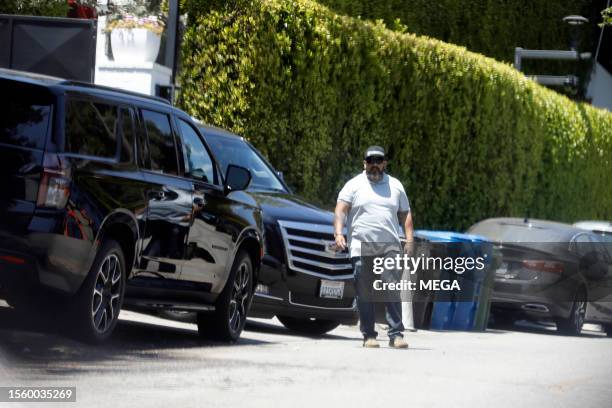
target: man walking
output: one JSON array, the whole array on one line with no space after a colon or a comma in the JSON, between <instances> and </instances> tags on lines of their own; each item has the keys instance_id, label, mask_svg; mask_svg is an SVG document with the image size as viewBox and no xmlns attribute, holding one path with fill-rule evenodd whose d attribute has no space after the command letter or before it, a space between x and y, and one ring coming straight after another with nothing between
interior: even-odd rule
<instances>
[{"instance_id":1,"label":"man walking","mask_svg":"<svg viewBox=\"0 0 612 408\"><path fill-rule=\"evenodd\" d=\"M348 245L355 278L355 286L359 289L361 283L371 281L372 270L363 270L361 255L361 243L396 243L400 248L400 222L404 230L408 247L413 240L413 223L408 199L401 182L385 173L387 162L384 149L379 146L371 146L366 151L364 157L364 171L347 182L339 193L334 218L334 233L336 246L343 250L348 246L343 233L344 221L347 217ZM360 319L360 329L364 338L363 347L379 347L375 325L375 304L365 299L358 289L357 303ZM408 344L404 340L400 301L385 302L388 327L389 346L396 348L407 348Z\"/></svg>"}]
</instances>

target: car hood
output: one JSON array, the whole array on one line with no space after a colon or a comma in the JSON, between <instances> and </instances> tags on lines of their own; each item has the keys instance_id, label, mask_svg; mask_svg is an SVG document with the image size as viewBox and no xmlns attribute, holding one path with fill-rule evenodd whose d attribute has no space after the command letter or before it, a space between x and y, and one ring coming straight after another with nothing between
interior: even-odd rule
<instances>
[{"instance_id":1,"label":"car hood","mask_svg":"<svg viewBox=\"0 0 612 408\"><path fill-rule=\"evenodd\" d=\"M248 192L253 196L260 206L263 212L264 222L275 222L278 220L284 220L311 223L325 224L331 226L333 222L333 213L315 206L296 195L283 193L271 192Z\"/></svg>"}]
</instances>

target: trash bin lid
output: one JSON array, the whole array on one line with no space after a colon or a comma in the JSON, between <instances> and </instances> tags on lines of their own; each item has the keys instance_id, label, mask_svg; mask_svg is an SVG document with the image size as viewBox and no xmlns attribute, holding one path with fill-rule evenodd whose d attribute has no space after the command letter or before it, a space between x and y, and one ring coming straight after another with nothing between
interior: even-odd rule
<instances>
[{"instance_id":1,"label":"trash bin lid","mask_svg":"<svg viewBox=\"0 0 612 408\"><path fill-rule=\"evenodd\" d=\"M416 230L414 233L415 237L424 239L433 242L490 242L490 240L483 236L479 235L471 234L467 234L449 231Z\"/></svg>"}]
</instances>

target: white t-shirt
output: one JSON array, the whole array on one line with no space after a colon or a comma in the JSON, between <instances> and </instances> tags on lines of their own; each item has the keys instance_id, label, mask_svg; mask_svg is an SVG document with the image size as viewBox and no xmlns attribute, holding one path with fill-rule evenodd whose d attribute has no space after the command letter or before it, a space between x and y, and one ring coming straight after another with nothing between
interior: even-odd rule
<instances>
[{"instance_id":1,"label":"white t-shirt","mask_svg":"<svg viewBox=\"0 0 612 408\"><path fill-rule=\"evenodd\" d=\"M361 242L394 243L399 244L400 228L397 212L410 212L409 201L401 182L395 178L385 174L380 182L371 182L364 171L347 182L338 195L338 199L352 205L347 219L348 243L351 257L359 257L361 253Z\"/></svg>"}]
</instances>

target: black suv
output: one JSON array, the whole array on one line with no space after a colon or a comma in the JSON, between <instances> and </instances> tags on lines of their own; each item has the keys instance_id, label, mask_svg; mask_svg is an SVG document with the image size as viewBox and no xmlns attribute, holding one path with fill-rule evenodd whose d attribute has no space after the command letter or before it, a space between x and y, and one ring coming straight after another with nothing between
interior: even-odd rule
<instances>
[{"instance_id":1,"label":"black suv","mask_svg":"<svg viewBox=\"0 0 612 408\"><path fill-rule=\"evenodd\" d=\"M0 70L0 177L2 189L0 200L0 296L16 307L25 307L36 297L60 299L72 316L70 322L86 340L101 341L108 338L116 325L121 308L186 310L198 312L198 329L202 335L235 342L242 331L252 299L263 251L263 224L261 210L251 196L243 191L251 181L250 171L238 166L229 166L223 178L215 159L190 117L162 100L112 89L8 70Z\"/></svg>"},{"instance_id":2,"label":"black suv","mask_svg":"<svg viewBox=\"0 0 612 408\"><path fill-rule=\"evenodd\" d=\"M354 300L353 271L347 252L336 252L332 226L333 214L308 203L291 192L281 176L251 144L241 137L215 127L200 125L200 130L223 169L239 163L250 170L253 178L248 190L263 210L266 246L252 310L249 316L269 318L276 316L287 328L310 334L322 334L332 330L340 324L356 324L357 318Z\"/></svg>"}]
</instances>

